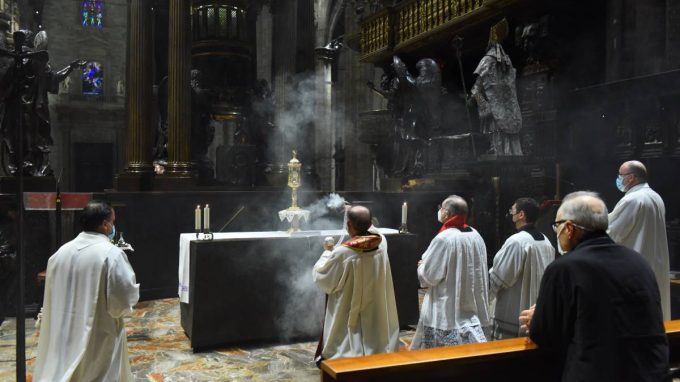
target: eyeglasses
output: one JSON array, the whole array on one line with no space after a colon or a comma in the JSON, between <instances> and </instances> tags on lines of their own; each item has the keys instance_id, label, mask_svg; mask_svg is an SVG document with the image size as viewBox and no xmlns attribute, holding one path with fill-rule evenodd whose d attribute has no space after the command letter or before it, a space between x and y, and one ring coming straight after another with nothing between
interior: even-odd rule
<instances>
[{"instance_id":1,"label":"eyeglasses","mask_svg":"<svg viewBox=\"0 0 680 382\"><path fill-rule=\"evenodd\" d=\"M560 225L570 220L557 220L559 221L555 221L552 225L552 228L555 233L557 233L557 229L559 226ZM571 222L571 224L575 227L584 231L589 232L593 230L584 227L575 223Z\"/></svg>"},{"instance_id":2,"label":"eyeglasses","mask_svg":"<svg viewBox=\"0 0 680 382\"><path fill-rule=\"evenodd\" d=\"M627 175L631 175L634 173L630 173L620 174L621 173L617 174L622 177L629 176Z\"/></svg>"},{"instance_id":3,"label":"eyeglasses","mask_svg":"<svg viewBox=\"0 0 680 382\"><path fill-rule=\"evenodd\" d=\"M513 210L511 209L509 209L508 212L509 215L515 215L519 213L520 211L513 212Z\"/></svg>"}]
</instances>

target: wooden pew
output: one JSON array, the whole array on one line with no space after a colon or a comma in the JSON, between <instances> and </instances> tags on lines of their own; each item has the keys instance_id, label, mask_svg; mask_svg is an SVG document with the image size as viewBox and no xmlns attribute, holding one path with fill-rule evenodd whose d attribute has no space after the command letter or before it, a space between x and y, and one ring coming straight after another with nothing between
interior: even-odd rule
<instances>
[{"instance_id":1,"label":"wooden pew","mask_svg":"<svg viewBox=\"0 0 680 382\"><path fill-rule=\"evenodd\" d=\"M536 345L525 338L517 338L490 342L385 354L323 361L321 365L321 382L337 381L341 382L388 381L449 381L459 377L461 381L509 380L538 381L546 380L545 376L554 373L555 369ZM670 362L672 366L680 365L680 320L665 322L670 351Z\"/></svg>"}]
</instances>

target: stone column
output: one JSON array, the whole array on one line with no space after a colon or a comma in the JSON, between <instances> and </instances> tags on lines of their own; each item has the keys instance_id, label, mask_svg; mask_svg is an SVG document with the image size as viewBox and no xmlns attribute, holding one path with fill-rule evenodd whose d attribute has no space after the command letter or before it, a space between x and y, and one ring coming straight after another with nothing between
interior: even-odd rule
<instances>
[{"instance_id":1,"label":"stone column","mask_svg":"<svg viewBox=\"0 0 680 382\"><path fill-rule=\"evenodd\" d=\"M153 124L151 98L152 100L152 46L150 17L151 17L150 3L145 0L129 0L128 15L128 61L126 78L127 90L127 144L126 167L123 173L119 175L116 181L116 188L120 190L139 190L147 188L152 172L151 160Z\"/></svg>"},{"instance_id":2,"label":"stone column","mask_svg":"<svg viewBox=\"0 0 680 382\"><path fill-rule=\"evenodd\" d=\"M168 87L168 165L166 169L167 177L193 179L193 174L190 155L191 123L191 97L190 82L191 60L190 50L191 46L190 0L174 0L170 2L169 12Z\"/></svg>"},{"instance_id":3,"label":"stone column","mask_svg":"<svg viewBox=\"0 0 680 382\"><path fill-rule=\"evenodd\" d=\"M333 157L335 153L335 130L333 129L332 104L331 72L334 57L328 52L318 49L328 44L328 27L331 4L329 0L314 0L315 31L316 61L315 65L316 109L313 134L315 153L315 163L320 179L320 189L325 190L335 191L335 165Z\"/></svg>"}]
</instances>

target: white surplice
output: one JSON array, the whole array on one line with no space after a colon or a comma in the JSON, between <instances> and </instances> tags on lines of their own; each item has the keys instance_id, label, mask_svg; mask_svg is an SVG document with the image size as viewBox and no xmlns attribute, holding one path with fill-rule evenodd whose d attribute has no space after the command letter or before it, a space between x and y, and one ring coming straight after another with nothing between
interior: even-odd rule
<instances>
[{"instance_id":1,"label":"white surplice","mask_svg":"<svg viewBox=\"0 0 680 382\"><path fill-rule=\"evenodd\" d=\"M521 311L527 309L536 302L538 295L541 279L545 269L555 258L555 249L545 235L534 230L532 231L543 240L536 240L529 232L521 231L509 237L494 258L492 267L489 271L490 288L489 293L489 300L496 298L495 310L492 314L494 321L494 335L496 339L516 337L520 335L518 318Z\"/></svg>"},{"instance_id":2,"label":"white surplice","mask_svg":"<svg viewBox=\"0 0 680 382\"><path fill-rule=\"evenodd\" d=\"M313 267L313 278L316 283L328 296L323 335L323 358L328 359L359 356L397 351L399 347L399 326L392 278L385 237L380 233L381 241L376 251L364 252L338 245L333 251L325 251Z\"/></svg>"},{"instance_id":3,"label":"white surplice","mask_svg":"<svg viewBox=\"0 0 680 382\"><path fill-rule=\"evenodd\" d=\"M463 343L485 341L484 336L476 335L491 325L488 308L488 274L486 248L483 240L477 231L471 228L467 233L455 228L448 228L437 235L431 242L428 248L422 256L422 262L416 270L422 287L428 288L422 304L419 322L410 349L415 349L459 343L456 337L461 338ZM435 337L443 337L442 341L435 339L434 343L428 338L433 331ZM475 333L471 337L469 333L474 329Z\"/></svg>"},{"instance_id":4,"label":"white surplice","mask_svg":"<svg viewBox=\"0 0 680 382\"><path fill-rule=\"evenodd\" d=\"M124 251L112 244L105 235L94 232L81 232L75 239L65 244L49 259L46 276L43 316L40 332L37 358L33 374L33 382L99 381L133 381L127 353L127 343L123 315L130 312L139 299L139 286L136 282L135 274Z\"/></svg>"},{"instance_id":5,"label":"white surplice","mask_svg":"<svg viewBox=\"0 0 680 382\"><path fill-rule=\"evenodd\" d=\"M654 272L659 288L664 320L670 320L670 282L669 253L665 219L665 206L663 201L657 193L651 189L647 183L641 183L629 189L624 196L616 205L614 209L609 215L609 227L608 234L615 242L639 252L648 262Z\"/></svg>"}]
</instances>

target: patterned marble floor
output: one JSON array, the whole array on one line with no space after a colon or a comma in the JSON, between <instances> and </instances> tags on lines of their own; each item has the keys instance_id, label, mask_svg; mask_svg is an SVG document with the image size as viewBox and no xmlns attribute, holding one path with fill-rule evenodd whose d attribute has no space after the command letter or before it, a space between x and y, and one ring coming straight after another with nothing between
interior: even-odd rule
<instances>
[{"instance_id":1,"label":"patterned marble floor","mask_svg":"<svg viewBox=\"0 0 680 382\"><path fill-rule=\"evenodd\" d=\"M316 343L310 342L259 348L224 348L202 353L194 354L189 346L189 342L180 325L180 319L178 299L166 299L139 303L126 322L131 367L136 381L172 382L183 381L319 381L319 372L312 361ZM0 327L0 381L15 381L15 341L16 321L8 318ZM26 320L26 354L29 377L34 363L37 338L33 320Z\"/></svg>"}]
</instances>

